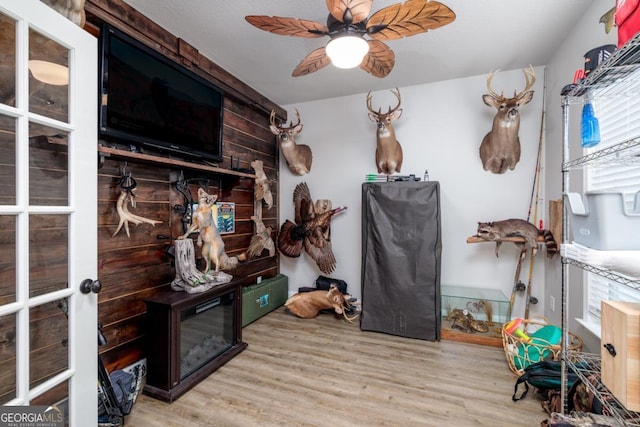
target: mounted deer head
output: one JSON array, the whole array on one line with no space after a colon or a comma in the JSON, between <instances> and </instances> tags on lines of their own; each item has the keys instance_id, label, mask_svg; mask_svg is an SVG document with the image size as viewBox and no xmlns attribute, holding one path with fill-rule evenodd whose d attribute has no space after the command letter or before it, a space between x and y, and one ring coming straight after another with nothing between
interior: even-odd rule
<instances>
[{"instance_id":1,"label":"mounted deer head","mask_svg":"<svg viewBox=\"0 0 640 427\"><path fill-rule=\"evenodd\" d=\"M292 119L287 128L282 125L275 122L275 110L272 110L270 117L270 129L272 133L278 137L280 149L285 158L290 171L294 174L300 176L310 172L313 158L310 147L302 144L298 145L295 141L295 136L301 131L303 126L300 122L300 114L296 108L295 113L297 118L297 122L294 126Z\"/></svg>"},{"instance_id":2,"label":"mounted deer head","mask_svg":"<svg viewBox=\"0 0 640 427\"><path fill-rule=\"evenodd\" d=\"M488 94L483 95L483 100L485 104L498 110L493 120L492 130L484 137L479 150L484 169L497 174L503 174L508 169L513 170L520 159L521 148L518 135L520 122L519 108L532 100L534 92L530 90L536 80L535 74L532 65L529 70L523 69L525 77L525 88L519 93L514 92L513 98L504 98L503 92L499 95L491 89L491 82L494 76L498 71L490 73L487 79Z\"/></svg>"},{"instance_id":3,"label":"mounted deer head","mask_svg":"<svg viewBox=\"0 0 640 427\"><path fill-rule=\"evenodd\" d=\"M377 125L376 137L377 141L375 157L378 173L384 173L388 175L401 171L403 156L402 149L396 138L392 122L401 116L403 110L399 108L401 104L401 98L399 90L397 89L390 91L396 96L398 103L393 109L389 106L387 113L381 113L381 107L376 112L372 107L372 96L370 91L366 97L367 107L369 111L368 115L371 121L375 122Z\"/></svg>"}]
</instances>

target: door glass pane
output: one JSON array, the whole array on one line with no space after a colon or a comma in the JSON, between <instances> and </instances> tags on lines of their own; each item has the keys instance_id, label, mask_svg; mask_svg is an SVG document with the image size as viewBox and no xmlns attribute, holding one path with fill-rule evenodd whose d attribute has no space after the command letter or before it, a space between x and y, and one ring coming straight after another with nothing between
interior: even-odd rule
<instances>
[{"instance_id":1,"label":"door glass pane","mask_svg":"<svg viewBox=\"0 0 640 427\"><path fill-rule=\"evenodd\" d=\"M57 413L53 416L58 417L62 417L63 423L64 426L68 426L69 419L68 410L69 381L65 381L31 400L29 405L42 406L49 406L53 408ZM54 421L61 418L53 418Z\"/></svg>"},{"instance_id":2,"label":"door glass pane","mask_svg":"<svg viewBox=\"0 0 640 427\"><path fill-rule=\"evenodd\" d=\"M16 198L15 194L16 190L16 154L15 133L16 123L15 119L7 116L0 115L0 205L16 205ZM4 78L0 74L0 79Z\"/></svg>"},{"instance_id":3,"label":"door glass pane","mask_svg":"<svg viewBox=\"0 0 640 427\"><path fill-rule=\"evenodd\" d=\"M67 288L68 268L67 262L68 254L68 215L38 215L34 214L30 216L29 239L29 274L30 282L29 297L32 297Z\"/></svg>"},{"instance_id":4,"label":"door glass pane","mask_svg":"<svg viewBox=\"0 0 640 427\"><path fill-rule=\"evenodd\" d=\"M30 323L29 327L30 339L29 363L30 369L30 388L33 388L68 368L68 338L68 321L65 312L68 302L68 298L55 302L40 305L30 308Z\"/></svg>"},{"instance_id":5,"label":"door glass pane","mask_svg":"<svg viewBox=\"0 0 640 427\"><path fill-rule=\"evenodd\" d=\"M0 305L11 303L16 301L16 217L12 215L0 215ZM2 342L1 333L0 335L0 342Z\"/></svg>"},{"instance_id":6,"label":"door glass pane","mask_svg":"<svg viewBox=\"0 0 640 427\"><path fill-rule=\"evenodd\" d=\"M29 201L30 205L68 206L68 134L62 131L30 122L29 131Z\"/></svg>"},{"instance_id":7,"label":"door glass pane","mask_svg":"<svg viewBox=\"0 0 640 427\"><path fill-rule=\"evenodd\" d=\"M16 314L11 314L0 317L0 366L3 366L0 370L0 404L5 404L16 397Z\"/></svg>"},{"instance_id":8,"label":"door glass pane","mask_svg":"<svg viewBox=\"0 0 640 427\"><path fill-rule=\"evenodd\" d=\"M0 13L0 103L6 104L15 107L15 101L16 93L15 89L16 75L15 67L16 61L15 39L16 27L14 20Z\"/></svg>"},{"instance_id":9,"label":"door glass pane","mask_svg":"<svg viewBox=\"0 0 640 427\"><path fill-rule=\"evenodd\" d=\"M68 83L69 79L68 58L68 49L30 28L29 35L29 69L30 73L29 84L29 108L31 112L66 122L68 121Z\"/></svg>"}]
</instances>

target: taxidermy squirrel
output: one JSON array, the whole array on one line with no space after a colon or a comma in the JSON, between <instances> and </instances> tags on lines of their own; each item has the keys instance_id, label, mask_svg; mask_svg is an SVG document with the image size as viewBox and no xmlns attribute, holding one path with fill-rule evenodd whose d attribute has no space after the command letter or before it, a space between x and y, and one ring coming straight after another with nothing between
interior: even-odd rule
<instances>
[{"instance_id":1,"label":"taxidermy squirrel","mask_svg":"<svg viewBox=\"0 0 640 427\"><path fill-rule=\"evenodd\" d=\"M273 196L270 187L270 182L267 177L264 171L263 166L263 162L260 160L253 160L250 164L254 170L256 176L254 188L254 198L258 201L263 200L266 205L267 209L271 209L273 202Z\"/></svg>"},{"instance_id":2,"label":"taxidermy squirrel","mask_svg":"<svg viewBox=\"0 0 640 427\"><path fill-rule=\"evenodd\" d=\"M526 243L515 243L523 251L527 243L532 249L532 253L535 257L537 253L537 239L539 235L543 235L547 251L547 257L552 258L558 251L558 246L552 234L549 230L540 230L534 225L527 221L519 219L507 219L507 220L488 222L478 222L477 236L488 241L496 241L496 247L495 252L497 257L499 248L502 242L500 240L507 237L520 237L524 238Z\"/></svg>"},{"instance_id":3,"label":"taxidermy squirrel","mask_svg":"<svg viewBox=\"0 0 640 427\"><path fill-rule=\"evenodd\" d=\"M211 209L217 199L217 195L208 195L202 188L198 188L198 208L193 212L192 223L184 235L177 238L184 239L190 234L196 231L200 231L197 241L198 246L202 247L202 255L206 262L205 274L210 271L212 262L215 266L214 275L223 269L235 269L238 263L246 260L246 254L242 254L237 257L230 257L226 254L224 243L219 233L213 217Z\"/></svg>"}]
</instances>

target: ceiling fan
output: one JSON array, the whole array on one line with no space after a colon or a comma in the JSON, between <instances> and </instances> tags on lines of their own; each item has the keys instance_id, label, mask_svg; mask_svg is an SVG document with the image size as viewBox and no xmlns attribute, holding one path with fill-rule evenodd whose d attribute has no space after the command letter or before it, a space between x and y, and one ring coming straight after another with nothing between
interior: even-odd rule
<instances>
[{"instance_id":1,"label":"ceiling fan","mask_svg":"<svg viewBox=\"0 0 640 427\"><path fill-rule=\"evenodd\" d=\"M379 78L387 76L395 65L395 54L383 41L398 39L414 35L449 24L455 20L455 13L445 5L436 1L424 0L409 0L386 7L369 16L374 0L326 0L329 13L326 25L311 20L275 16L251 15L244 17L249 23L262 30L281 35L309 38L331 37L326 46L316 49L307 55L297 66L292 73L293 77L303 76L321 69L331 63L340 68L352 68L359 65L361 69ZM338 57L343 51L345 56Z\"/></svg>"}]
</instances>

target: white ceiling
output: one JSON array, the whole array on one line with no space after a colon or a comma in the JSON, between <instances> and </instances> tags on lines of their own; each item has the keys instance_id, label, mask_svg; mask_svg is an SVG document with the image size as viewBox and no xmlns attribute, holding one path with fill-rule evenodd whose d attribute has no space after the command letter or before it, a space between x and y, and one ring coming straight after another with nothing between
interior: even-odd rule
<instances>
[{"instance_id":1,"label":"white ceiling","mask_svg":"<svg viewBox=\"0 0 640 427\"><path fill-rule=\"evenodd\" d=\"M387 42L397 57L395 67L387 77L379 79L359 69L339 70L330 65L312 74L294 78L291 73L300 61L312 50L326 44L328 37L309 39L276 35L257 29L244 20L245 15L262 15L292 17L326 23L328 11L324 0L123 0L175 35L185 40L218 65L277 104L284 105L380 90L484 74L493 69L513 69L546 64L575 23L594 1L602 3L603 14L615 4L615 0L440 0L457 14L454 22L438 29L406 38ZM400 1L396 0L375 0L371 13Z\"/></svg>"}]
</instances>

